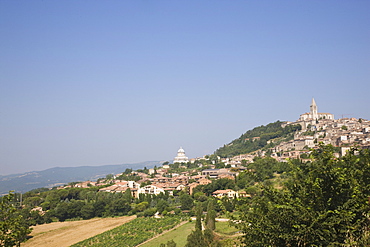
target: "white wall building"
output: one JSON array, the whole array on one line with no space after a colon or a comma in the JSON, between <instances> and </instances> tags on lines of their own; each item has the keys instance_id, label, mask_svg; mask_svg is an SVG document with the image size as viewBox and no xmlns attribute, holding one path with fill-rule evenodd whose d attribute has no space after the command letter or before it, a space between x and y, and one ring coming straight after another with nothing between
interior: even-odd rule
<instances>
[{"instance_id":1,"label":"white wall building","mask_svg":"<svg viewBox=\"0 0 370 247\"><path fill-rule=\"evenodd\" d=\"M310 111L309 113L305 113L300 115L299 121L313 120L324 119L334 119L334 115L330 113L318 113L318 108L314 99L315 98L312 98L312 102L310 106Z\"/></svg>"},{"instance_id":2,"label":"white wall building","mask_svg":"<svg viewBox=\"0 0 370 247\"><path fill-rule=\"evenodd\" d=\"M147 186L139 188L137 192L138 197L139 195L140 194L152 194L157 195L161 193L165 193L164 189L153 185L147 185Z\"/></svg>"},{"instance_id":3,"label":"white wall building","mask_svg":"<svg viewBox=\"0 0 370 247\"><path fill-rule=\"evenodd\" d=\"M177 155L174 159L174 163L187 163L189 161L188 157L186 157L184 149L183 150L181 146L179 150L178 149Z\"/></svg>"}]
</instances>

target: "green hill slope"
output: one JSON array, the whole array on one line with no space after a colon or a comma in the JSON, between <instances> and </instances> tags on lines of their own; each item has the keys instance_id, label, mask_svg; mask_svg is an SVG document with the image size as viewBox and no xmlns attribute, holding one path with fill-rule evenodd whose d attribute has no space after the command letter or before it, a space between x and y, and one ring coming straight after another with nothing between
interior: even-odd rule
<instances>
[{"instance_id":1,"label":"green hill slope","mask_svg":"<svg viewBox=\"0 0 370 247\"><path fill-rule=\"evenodd\" d=\"M275 121L277 122L267 124L266 126L262 125L246 132L247 133L242 134L239 138L234 140L230 143L216 150L215 154L221 157L227 157L239 155L249 153L261 149L266 149L274 147L277 144L282 141L292 139L295 131L301 129L301 125L289 125L283 128L281 125L284 123L280 121ZM268 141L274 139L274 142L268 142Z\"/></svg>"}]
</instances>

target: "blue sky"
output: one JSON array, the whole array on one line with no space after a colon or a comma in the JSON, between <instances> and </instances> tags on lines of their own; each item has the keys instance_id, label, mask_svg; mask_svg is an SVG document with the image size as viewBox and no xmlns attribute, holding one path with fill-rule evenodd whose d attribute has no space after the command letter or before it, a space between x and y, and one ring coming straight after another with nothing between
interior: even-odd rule
<instances>
[{"instance_id":1,"label":"blue sky","mask_svg":"<svg viewBox=\"0 0 370 247\"><path fill-rule=\"evenodd\" d=\"M303 113L308 111L311 98L315 98L320 112L331 112L338 118L342 116L370 119L370 28L370 1L115 1L0 1L0 175L44 169L57 166L75 166L131 163L152 160L172 160L181 145L190 158L212 153L219 147L238 137L251 128L279 120L294 121Z\"/></svg>"}]
</instances>

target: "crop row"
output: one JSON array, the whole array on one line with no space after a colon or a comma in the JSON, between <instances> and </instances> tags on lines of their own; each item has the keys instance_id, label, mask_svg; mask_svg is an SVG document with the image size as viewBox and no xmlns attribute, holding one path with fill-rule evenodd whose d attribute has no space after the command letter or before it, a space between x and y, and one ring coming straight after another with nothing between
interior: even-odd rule
<instances>
[{"instance_id":1,"label":"crop row","mask_svg":"<svg viewBox=\"0 0 370 247\"><path fill-rule=\"evenodd\" d=\"M153 237L158 234L162 233L163 231L168 230L180 223L181 219L178 217L166 217L158 219L152 218L137 218L127 223L113 229L80 242L72 246L74 247L91 246L95 247L106 246L126 246L128 247L135 246Z\"/></svg>"}]
</instances>

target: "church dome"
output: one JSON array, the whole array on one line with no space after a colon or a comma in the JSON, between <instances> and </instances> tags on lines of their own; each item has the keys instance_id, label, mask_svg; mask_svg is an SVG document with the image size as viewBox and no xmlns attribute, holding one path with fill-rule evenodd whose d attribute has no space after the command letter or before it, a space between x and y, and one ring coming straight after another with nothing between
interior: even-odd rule
<instances>
[{"instance_id":1,"label":"church dome","mask_svg":"<svg viewBox=\"0 0 370 247\"><path fill-rule=\"evenodd\" d=\"M189 161L188 158L189 157L186 157L184 149L183 150L181 146L177 153L177 155L174 159L174 163L187 163Z\"/></svg>"}]
</instances>

